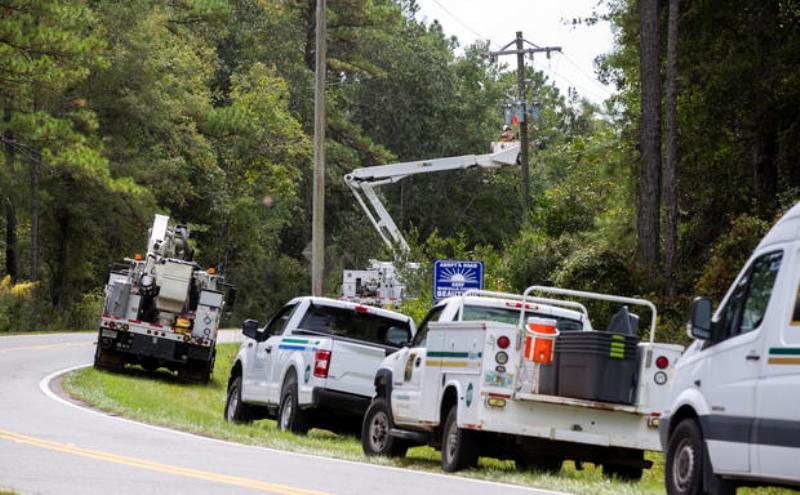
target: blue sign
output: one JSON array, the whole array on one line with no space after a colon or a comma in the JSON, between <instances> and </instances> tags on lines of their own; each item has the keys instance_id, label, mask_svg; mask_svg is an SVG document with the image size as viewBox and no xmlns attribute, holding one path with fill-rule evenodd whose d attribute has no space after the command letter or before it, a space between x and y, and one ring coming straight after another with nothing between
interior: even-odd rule
<instances>
[{"instance_id":1,"label":"blue sign","mask_svg":"<svg viewBox=\"0 0 800 495\"><path fill-rule=\"evenodd\" d=\"M433 298L435 303L449 297L458 296L471 289L483 289L483 284L484 262L478 261L436 260L434 264L434 275Z\"/></svg>"}]
</instances>

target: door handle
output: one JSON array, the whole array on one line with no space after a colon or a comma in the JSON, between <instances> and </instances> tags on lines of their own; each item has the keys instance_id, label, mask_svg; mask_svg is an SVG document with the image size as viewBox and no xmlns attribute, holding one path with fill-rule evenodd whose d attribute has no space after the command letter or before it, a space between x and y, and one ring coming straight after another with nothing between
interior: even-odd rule
<instances>
[{"instance_id":1,"label":"door handle","mask_svg":"<svg viewBox=\"0 0 800 495\"><path fill-rule=\"evenodd\" d=\"M753 354L749 354L746 356L746 360L751 361L756 361L760 360L760 356L756 354L752 353Z\"/></svg>"},{"instance_id":2,"label":"door handle","mask_svg":"<svg viewBox=\"0 0 800 495\"><path fill-rule=\"evenodd\" d=\"M421 357L417 357L415 361L415 367L419 367L421 363Z\"/></svg>"},{"instance_id":3,"label":"door handle","mask_svg":"<svg viewBox=\"0 0 800 495\"><path fill-rule=\"evenodd\" d=\"M272 346L268 346L266 347L265 348L265 352L268 354L270 354L272 350Z\"/></svg>"}]
</instances>

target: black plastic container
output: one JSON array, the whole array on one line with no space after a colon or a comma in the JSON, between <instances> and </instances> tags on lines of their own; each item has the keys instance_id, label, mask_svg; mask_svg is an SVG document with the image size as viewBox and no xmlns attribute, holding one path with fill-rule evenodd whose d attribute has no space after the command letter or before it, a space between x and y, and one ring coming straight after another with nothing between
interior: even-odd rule
<instances>
[{"instance_id":1,"label":"black plastic container","mask_svg":"<svg viewBox=\"0 0 800 495\"><path fill-rule=\"evenodd\" d=\"M546 395L558 395L558 355L554 353L553 360L550 364L542 364L539 369L538 388L538 393Z\"/></svg>"},{"instance_id":2,"label":"black plastic container","mask_svg":"<svg viewBox=\"0 0 800 495\"><path fill-rule=\"evenodd\" d=\"M555 350L557 366L557 375L555 379L557 395L561 396L614 403L631 404L636 380L637 346L639 338L635 336L605 332L577 332L560 335L556 340Z\"/></svg>"}]
</instances>

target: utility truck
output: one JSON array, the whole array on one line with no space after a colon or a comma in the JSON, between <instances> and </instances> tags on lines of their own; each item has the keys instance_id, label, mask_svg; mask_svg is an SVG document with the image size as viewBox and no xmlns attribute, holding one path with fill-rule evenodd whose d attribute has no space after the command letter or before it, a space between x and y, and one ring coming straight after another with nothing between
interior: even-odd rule
<instances>
[{"instance_id":1,"label":"utility truck","mask_svg":"<svg viewBox=\"0 0 800 495\"><path fill-rule=\"evenodd\" d=\"M546 287L532 286L520 295L475 290L446 300L431 308L410 345L385 359L375 377L375 395L362 425L362 446L366 455L401 456L412 445L429 444L442 451L442 468L452 472L476 464L479 455L514 460L518 467L558 471L564 459L602 464L604 473L637 481L649 464L643 452L660 450L657 428L659 415L664 406L671 368L683 349L678 345L655 343L656 307L647 300ZM594 331L586 306L565 296L624 305L604 331ZM628 311L628 305L645 307L651 314L649 340L638 342L638 316Z\"/></svg>"},{"instance_id":2,"label":"utility truck","mask_svg":"<svg viewBox=\"0 0 800 495\"><path fill-rule=\"evenodd\" d=\"M761 241L738 275L714 313L709 298L698 298L693 302L688 332L695 341L677 363L660 426L662 444L666 452L665 481L669 495L723 494L734 493L737 486L758 485L780 485L800 487L800 313L800 202L776 223Z\"/></svg>"},{"instance_id":3,"label":"utility truck","mask_svg":"<svg viewBox=\"0 0 800 495\"><path fill-rule=\"evenodd\" d=\"M230 374L224 419L230 422L247 422L265 417L277 417L280 430L302 434L312 427L322 427L334 430L347 429L349 422L359 426L372 395L374 375L381 361L407 343L414 335L415 327L412 319L396 312L322 297L300 297L292 300L276 313L263 328L256 320L246 320L243 325L244 340L234 360Z\"/></svg>"},{"instance_id":4,"label":"utility truck","mask_svg":"<svg viewBox=\"0 0 800 495\"><path fill-rule=\"evenodd\" d=\"M101 369L121 369L126 363L139 364L151 372L162 366L179 373L179 378L185 381L209 382L213 371L215 356L215 341L223 312L231 308L235 291L215 269L202 270L193 259L193 251L189 243L189 229L183 225L170 225L168 216L157 214L150 232L145 257L138 255L112 267L105 290L105 297L94 361L94 367Z\"/></svg>"},{"instance_id":5,"label":"utility truck","mask_svg":"<svg viewBox=\"0 0 800 495\"><path fill-rule=\"evenodd\" d=\"M487 154L458 156L381 165L356 169L345 176L345 181L359 204L387 247L396 254L408 253L409 247L406 240L379 197L376 189L381 186L393 184L413 175L469 169L475 167L494 169L509 165L519 165L519 142L492 142L492 152ZM397 305L406 294L406 286L392 261L370 260L370 266L363 270L343 270L342 298L349 301L380 306ZM409 270L417 270L420 264L411 262L406 265Z\"/></svg>"}]
</instances>

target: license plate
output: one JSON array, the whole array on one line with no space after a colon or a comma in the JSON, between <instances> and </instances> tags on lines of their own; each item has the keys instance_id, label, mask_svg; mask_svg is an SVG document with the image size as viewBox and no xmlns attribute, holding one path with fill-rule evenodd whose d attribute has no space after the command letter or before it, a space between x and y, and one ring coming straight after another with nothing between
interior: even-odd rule
<instances>
[{"instance_id":1,"label":"license plate","mask_svg":"<svg viewBox=\"0 0 800 495\"><path fill-rule=\"evenodd\" d=\"M105 337L114 338L118 335L116 330L108 329L103 329L102 332L102 337Z\"/></svg>"}]
</instances>

